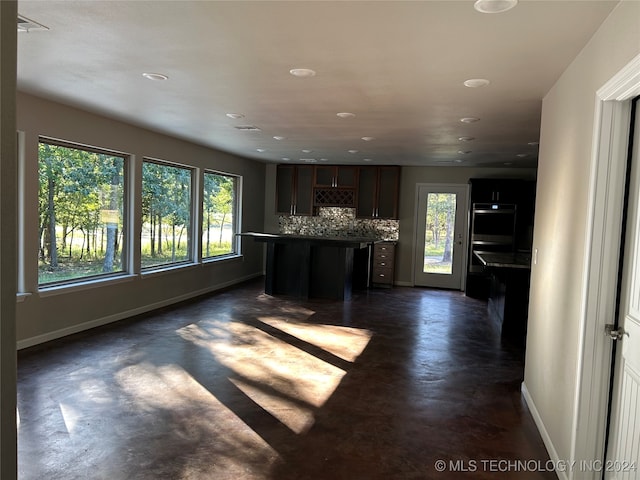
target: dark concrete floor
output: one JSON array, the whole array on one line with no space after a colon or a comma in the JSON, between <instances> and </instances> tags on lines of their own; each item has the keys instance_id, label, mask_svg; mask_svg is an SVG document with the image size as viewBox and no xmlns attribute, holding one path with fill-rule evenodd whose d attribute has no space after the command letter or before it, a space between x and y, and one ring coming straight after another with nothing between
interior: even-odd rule
<instances>
[{"instance_id":1,"label":"dark concrete floor","mask_svg":"<svg viewBox=\"0 0 640 480\"><path fill-rule=\"evenodd\" d=\"M19 475L21 479L234 479L297 479L364 480L524 478L556 479L555 473L545 471L548 456L520 393L523 369L521 350L502 344L486 318L486 304L457 292L410 288L382 289L356 293L350 302L300 301L265 296L262 282L256 281L219 293L19 352ZM525 468L507 464L505 460L527 462ZM437 460L444 460L444 471L437 472Z\"/></svg>"}]
</instances>

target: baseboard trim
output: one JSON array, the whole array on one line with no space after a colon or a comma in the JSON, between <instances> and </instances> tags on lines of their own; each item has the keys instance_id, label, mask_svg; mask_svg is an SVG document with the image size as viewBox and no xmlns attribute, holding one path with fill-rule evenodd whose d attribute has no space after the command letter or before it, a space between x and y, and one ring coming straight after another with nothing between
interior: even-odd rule
<instances>
[{"instance_id":1,"label":"baseboard trim","mask_svg":"<svg viewBox=\"0 0 640 480\"><path fill-rule=\"evenodd\" d=\"M523 396L541 436L550 458L555 465L561 464L561 459L559 457L542 419L529 392L524 382L521 383L521 391ZM558 471L557 468L555 472L560 480L569 480L566 471Z\"/></svg>"},{"instance_id":2,"label":"baseboard trim","mask_svg":"<svg viewBox=\"0 0 640 480\"><path fill-rule=\"evenodd\" d=\"M403 281L397 281L393 283L395 286L408 287L412 287L415 285L411 282Z\"/></svg>"},{"instance_id":3,"label":"baseboard trim","mask_svg":"<svg viewBox=\"0 0 640 480\"><path fill-rule=\"evenodd\" d=\"M145 313L183 301L220 290L260 277L264 274L260 272L198 290L150 304L79 324L21 340L17 342L17 350L20 350L84 331Z\"/></svg>"}]
</instances>

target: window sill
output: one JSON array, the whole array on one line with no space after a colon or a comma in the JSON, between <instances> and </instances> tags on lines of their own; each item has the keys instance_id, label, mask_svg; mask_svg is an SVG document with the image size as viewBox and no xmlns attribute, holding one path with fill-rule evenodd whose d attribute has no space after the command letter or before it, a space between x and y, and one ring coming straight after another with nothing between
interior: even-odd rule
<instances>
[{"instance_id":1,"label":"window sill","mask_svg":"<svg viewBox=\"0 0 640 480\"><path fill-rule=\"evenodd\" d=\"M114 284L129 282L135 279L137 275L124 274L119 276L82 281L69 284L59 285L48 287L42 287L38 289L38 295L41 297L47 297L56 295L72 293L85 290L101 287ZM29 294L21 294L24 295L31 295Z\"/></svg>"},{"instance_id":2,"label":"window sill","mask_svg":"<svg viewBox=\"0 0 640 480\"><path fill-rule=\"evenodd\" d=\"M143 279L171 273L180 270L190 269L191 268L197 267L200 265L197 263L190 262L188 263L183 263L175 265L164 265L156 267L150 267L140 272Z\"/></svg>"},{"instance_id":3,"label":"window sill","mask_svg":"<svg viewBox=\"0 0 640 480\"><path fill-rule=\"evenodd\" d=\"M22 292L16 294L16 303L23 303L28 297L32 296L32 293L28 292Z\"/></svg>"},{"instance_id":4,"label":"window sill","mask_svg":"<svg viewBox=\"0 0 640 480\"><path fill-rule=\"evenodd\" d=\"M212 257L202 258L202 264L205 265L212 264L222 262L237 260L241 260L244 256L241 254L232 253L234 254L223 255Z\"/></svg>"}]
</instances>

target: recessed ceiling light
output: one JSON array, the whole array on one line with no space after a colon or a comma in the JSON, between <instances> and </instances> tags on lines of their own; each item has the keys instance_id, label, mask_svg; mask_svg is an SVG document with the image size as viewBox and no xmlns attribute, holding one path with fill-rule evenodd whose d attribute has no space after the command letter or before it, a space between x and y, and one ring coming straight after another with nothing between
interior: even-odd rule
<instances>
[{"instance_id":1,"label":"recessed ceiling light","mask_svg":"<svg viewBox=\"0 0 640 480\"><path fill-rule=\"evenodd\" d=\"M308 163L317 163L317 160L314 158L301 158L300 160L305 162Z\"/></svg>"},{"instance_id":2,"label":"recessed ceiling light","mask_svg":"<svg viewBox=\"0 0 640 480\"><path fill-rule=\"evenodd\" d=\"M326 158L321 158L320 161L322 162L326 162L329 160Z\"/></svg>"},{"instance_id":3,"label":"recessed ceiling light","mask_svg":"<svg viewBox=\"0 0 640 480\"><path fill-rule=\"evenodd\" d=\"M265 149L261 148L257 148L256 151L262 153L266 151Z\"/></svg>"},{"instance_id":4,"label":"recessed ceiling light","mask_svg":"<svg viewBox=\"0 0 640 480\"><path fill-rule=\"evenodd\" d=\"M374 140L374 137L368 136L364 136L366 137L362 137L361 136L362 140L366 141L370 141Z\"/></svg>"},{"instance_id":5,"label":"recessed ceiling light","mask_svg":"<svg viewBox=\"0 0 640 480\"><path fill-rule=\"evenodd\" d=\"M167 75L159 73L148 73L146 72L142 74L144 78L155 81L163 81L168 79L169 78Z\"/></svg>"},{"instance_id":6,"label":"recessed ceiling light","mask_svg":"<svg viewBox=\"0 0 640 480\"><path fill-rule=\"evenodd\" d=\"M302 152L305 153L310 153L313 151L310 149L303 149Z\"/></svg>"},{"instance_id":7,"label":"recessed ceiling light","mask_svg":"<svg viewBox=\"0 0 640 480\"><path fill-rule=\"evenodd\" d=\"M489 80L480 78L475 78L477 79L470 79L463 82L464 86L472 88L478 88L483 87L489 85L490 81Z\"/></svg>"},{"instance_id":8,"label":"recessed ceiling light","mask_svg":"<svg viewBox=\"0 0 640 480\"><path fill-rule=\"evenodd\" d=\"M283 157L282 160L285 161L290 161L290 158L286 157Z\"/></svg>"},{"instance_id":9,"label":"recessed ceiling light","mask_svg":"<svg viewBox=\"0 0 640 480\"><path fill-rule=\"evenodd\" d=\"M232 119L239 119L244 118L244 115L239 113L227 113L226 116Z\"/></svg>"},{"instance_id":10,"label":"recessed ceiling light","mask_svg":"<svg viewBox=\"0 0 640 480\"><path fill-rule=\"evenodd\" d=\"M455 159L454 162L457 163L461 163L464 161L461 159Z\"/></svg>"},{"instance_id":11,"label":"recessed ceiling light","mask_svg":"<svg viewBox=\"0 0 640 480\"><path fill-rule=\"evenodd\" d=\"M460 150L456 153L466 155L466 154L470 154L472 152L469 150L466 151Z\"/></svg>"},{"instance_id":12,"label":"recessed ceiling light","mask_svg":"<svg viewBox=\"0 0 640 480\"><path fill-rule=\"evenodd\" d=\"M475 137L467 136L461 136L463 137L458 137L458 140L462 142L469 142L475 140Z\"/></svg>"},{"instance_id":13,"label":"recessed ceiling light","mask_svg":"<svg viewBox=\"0 0 640 480\"><path fill-rule=\"evenodd\" d=\"M522 153L515 155L520 158L524 158L528 156L528 154L526 153Z\"/></svg>"},{"instance_id":14,"label":"recessed ceiling light","mask_svg":"<svg viewBox=\"0 0 640 480\"><path fill-rule=\"evenodd\" d=\"M352 149L353 150L348 150L348 153L353 154L359 153L358 152L358 150Z\"/></svg>"},{"instance_id":15,"label":"recessed ceiling light","mask_svg":"<svg viewBox=\"0 0 640 480\"><path fill-rule=\"evenodd\" d=\"M288 72L292 75L298 77L304 78L311 77L316 75L316 72L313 70L305 68L293 68Z\"/></svg>"},{"instance_id":16,"label":"recessed ceiling light","mask_svg":"<svg viewBox=\"0 0 640 480\"><path fill-rule=\"evenodd\" d=\"M366 162L370 162L373 160L369 158L364 158L363 161Z\"/></svg>"},{"instance_id":17,"label":"recessed ceiling light","mask_svg":"<svg viewBox=\"0 0 640 480\"><path fill-rule=\"evenodd\" d=\"M505 12L513 8L518 4L518 0L477 0L474 5L474 8L479 12L492 14Z\"/></svg>"},{"instance_id":18,"label":"recessed ceiling light","mask_svg":"<svg viewBox=\"0 0 640 480\"><path fill-rule=\"evenodd\" d=\"M473 123L479 121L480 119L476 117L465 117L460 119L460 121L464 123Z\"/></svg>"},{"instance_id":19,"label":"recessed ceiling light","mask_svg":"<svg viewBox=\"0 0 640 480\"><path fill-rule=\"evenodd\" d=\"M531 141L533 142L528 142L527 145L532 146L538 146L539 144L539 142L535 141Z\"/></svg>"},{"instance_id":20,"label":"recessed ceiling light","mask_svg":"<svg viewBox=\"0 0 640 480\"><path fill-rule=\"evenodd\" d=\"M282 140L286 138L283 136L273 136L273 138L277 140Z\"/></svg>"},{"instance_id":21,"label":"recessed ceiling light","mask_svg":"<svg viewBox=\"0 0 640 480\"><path fill-rule=\"evenodd\" d=\"M348 118L352 118L356 116L354 113L346 112L342 112L335 114L339 117L344 119Z\"/></svg>"},{"instance_id":22,"label":"recessed ceiling light","mask_svg":"<svg viewBox=\"0 0 640 480\"><path fill-rule=\"evenodd\" d=\"M248 131L257 132L261 131L261 129L255 126L251 125L239 125L234 127L235 129L243 131Z\"/></svg>"}]
</instances>

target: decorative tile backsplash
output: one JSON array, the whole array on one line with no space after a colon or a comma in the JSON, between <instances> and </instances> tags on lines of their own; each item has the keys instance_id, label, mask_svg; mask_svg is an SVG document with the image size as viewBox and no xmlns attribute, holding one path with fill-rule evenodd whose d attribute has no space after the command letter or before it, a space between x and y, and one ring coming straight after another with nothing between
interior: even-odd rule
<instances>
[{"instance_id":1,"label":"decorative tile backsplash","mask_svg":"<svg viewBox=\"0 0 640 480\"><path fill-rule=\"evenodd\" d=\"M397 241L399 232L399 220L368 219L356 218L355 208L329 207L320 207L317 216L279 216L279 233L315 236L344 237L367 237L391 241Z\"/></svg>"}]
</instances>

